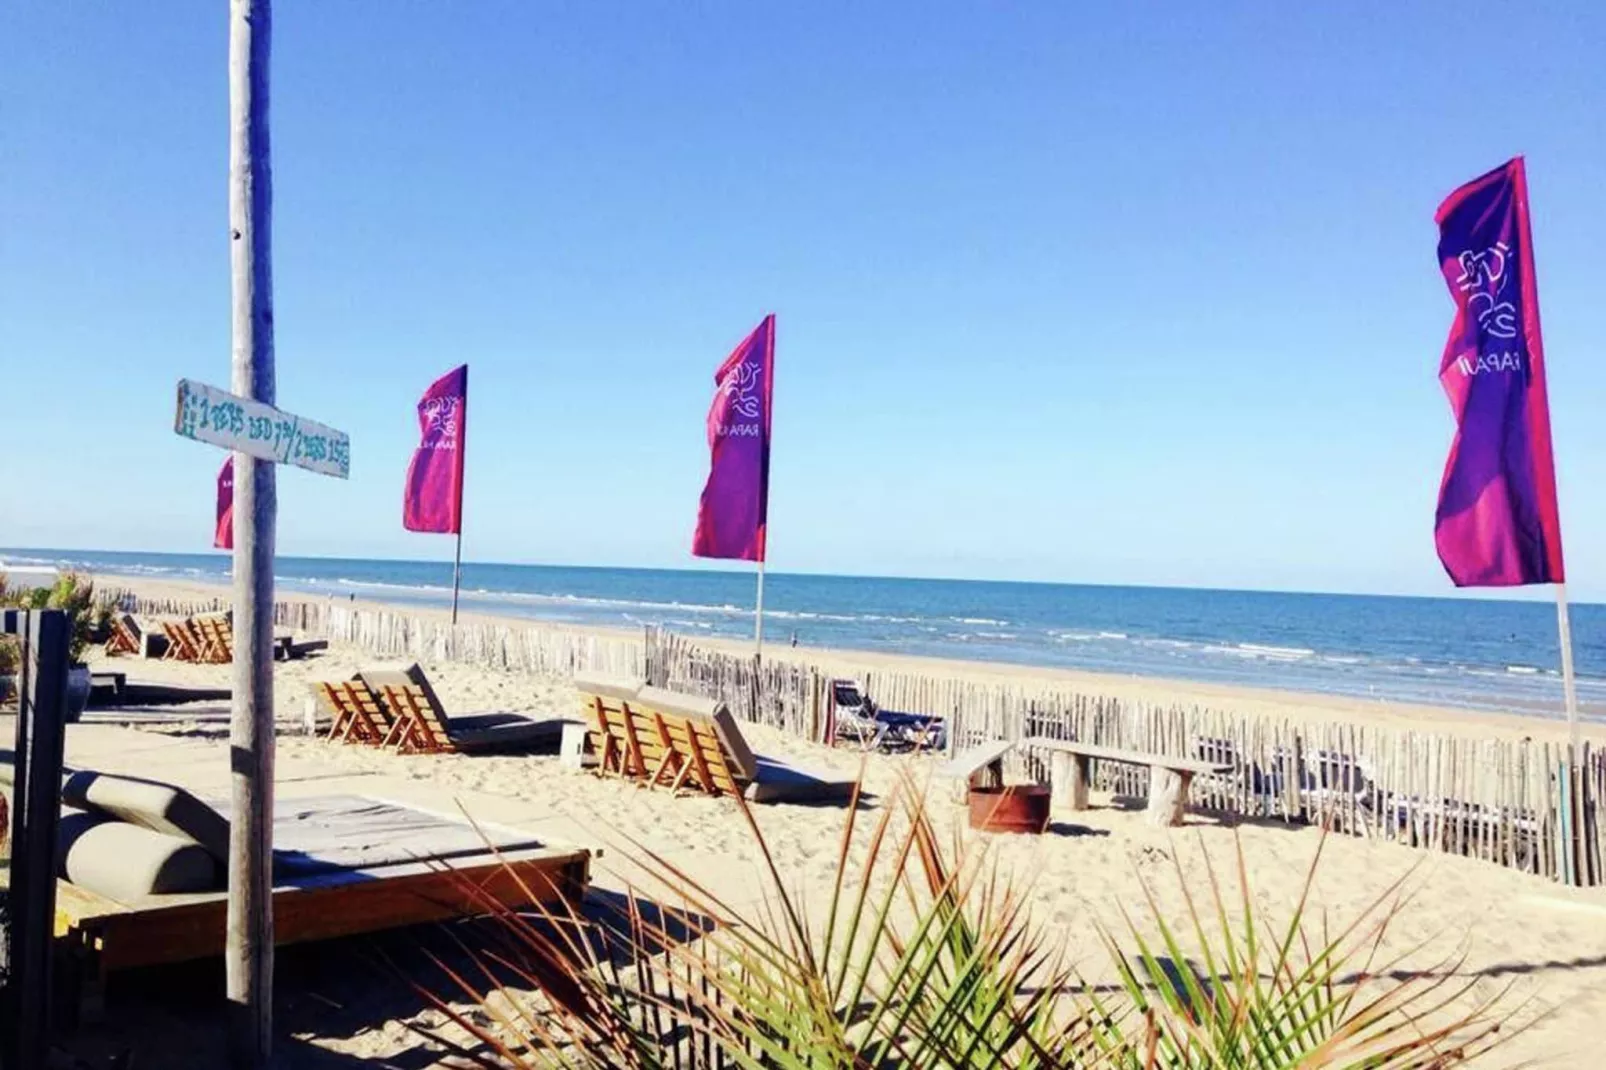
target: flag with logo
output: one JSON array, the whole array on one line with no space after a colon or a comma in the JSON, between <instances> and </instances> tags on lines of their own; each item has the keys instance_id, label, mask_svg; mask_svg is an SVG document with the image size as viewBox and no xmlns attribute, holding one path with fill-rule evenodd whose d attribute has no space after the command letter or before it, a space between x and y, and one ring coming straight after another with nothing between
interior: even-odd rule
<instances>
[{"instance_id":1,"label":"flag with logo","mask_svg":"<svg viewBox=\"0 0 1606 1070\"><path fill-rule=\"evenodd\" d=\"M1455 190L1437 210L1439 263L1457 310L1441 361L1440 378L1456 418L1457 430L1442 480L1434 533L1440 559L1456 586L1510 586L1564 582L1564 570L1525 171L1521 156Z\"/></svg>"},{"instance_id":2,"label":"flag with logo","mask_svg":"<svg viewBox=\"0 0 1606 1070\"><path fill-rule=\"evenodd\" d=\"M467 364L450 371L432 384L419 401L417 408L421 439L407 471L403 508L403 526L411 532L461 533L466 419Z\"/></svg>"},{"instance_id":3,"label":"flag with logo","mask_svg":"<svg viewBox=\"0 0 1606 1070\"><path fill-rule=\"evenodd\" d=\"M233 457L232 452L224 462L216 479L216 505L214 539L214 549L233 549L233 486L234 478Z\"/></svg>"},{"instance_id":4,"label":"flag with logo","mask_svg":"<svg viewBox=\"0 0 1606 1070\"><path fill-rule=\"evenodd\" d=\"M707 436L711 457L709 474L701 498L693 546L695 556L760 561L765 559L774 353L774 315L768 316L723 362L715 374L716 389L707 419Z\"/></svg>"}]
</instances>

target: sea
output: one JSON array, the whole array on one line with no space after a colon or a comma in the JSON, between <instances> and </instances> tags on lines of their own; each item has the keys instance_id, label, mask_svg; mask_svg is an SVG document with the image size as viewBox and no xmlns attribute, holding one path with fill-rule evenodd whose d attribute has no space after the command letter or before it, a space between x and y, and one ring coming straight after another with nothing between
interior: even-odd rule
<instances>
[{"instance_id":1,"label":"sea","mask_svg":"<svg viewBox=\"0 0 1606 1070\"><path fill-rule=\"evenodd\" d=\"M1403 597L770 573L765 579L765 643L919 655L1335 694L1398 703L1421 703L1558 718L1564 717L1554 603L1544 601ZM619 627L660 626L692 636L752 636L754 572L463 563L461 600L467 610L581 625ZM282 557L276 561L276 586L300 593L424 606L450 604L451 565L443 562ZM228 555L20 549L0 551L0 563L16 568L73 568L107 575L227 583L230 565ZM1578 604L1571 610L1579 700L1586 718L1606 722L1606 605Z\"/></svg>"}]
</instances>

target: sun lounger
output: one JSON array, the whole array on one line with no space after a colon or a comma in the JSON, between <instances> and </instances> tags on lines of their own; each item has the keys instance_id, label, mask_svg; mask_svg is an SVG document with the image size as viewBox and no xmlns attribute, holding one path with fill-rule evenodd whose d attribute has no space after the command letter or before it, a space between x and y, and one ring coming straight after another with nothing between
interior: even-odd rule
<instances>
[{"instance_id":1,"label":"sun lounger","mask_svg":"<svg viewBox=\"0 0 1606 1070\"><path fill-rule=\"evenodd\" d=\"M518 830L456 819L388 801L357 796L279 798L273 815L275 942L284 945L486 913L492 900L512 908L579 900L588 884L591 850L550 845ZM227 802L210 806L178 788L125 778L88 774L93 794L118 800L119 814L91 808L67 818L71 841L64 864L84 882L63 879L58 885L57 933L95 958L101 971L216 956L224 948L226 895L222 887L224 858L184 836L171 819L177 814L228 835ZM139 797L159 808L155 818L128 801Z\"/></svg>"},{"instance_id":2,"label":"sun lounger","mask_svg":"<svg viewBox=\"0 0 1606 1070\"><path fill-rule=\"evenodd\" d=\"M110 634L105 644L105 652L109 657L124 654L137 655L141 653L142 647L141 630L132 615L124 613L113 617L110 624Z\"/></svg>"},{"instance_id":3,"label":"sun lounger","mask_svg":"<svg viewBox=\"0 0 1606 1070\"><path fill-rule=\"evenodd\" d=\"M191 620L160 620L158 625L167 643L167 648L161 660L177 660L191 662L201 662L201 644L198 635L193 631Z\"/></svg>"},{"instance_id":4,"label":"sun lounger","mask_svg":"<svg viewBox=\"0 0 1606 1070\"><path fill-rule=\"evenodd\" d=\"M204 616L191 619L193 633L199 637L199 660L212 665L233 662L233 635L231 619L220 616Z\"/></svg>"},{"instance_id":5,"label":"sun lounger","mask_svg":"<svg viewBox=\"0 0 1606 1070\"><path fill-rule=\"evenodd\" d=\"M507 753L555 746L561 736L564 718L534 718L515 713L482 713L449 717L420 666L415 664L401 670L366 670L358 676L378 698L382 707L396 723L387 740L404 753Z\"/></svg>"},{"instance_id":6,"label":"sun lounger","mask_svg":"<svg viewBox=\"0 0 1606 1070\"><path fill-rule=\"evenodd\" d=\"M313 684L313 691L318 709L330 722L326 738L337 742L355 742L379 746L391 743L396 723L365 683L358 679L345 681L321 681Z\"/></svg>"},{"instance_id":7,"label":"sun lounger","mask_svg":"<svg viewBox=\"0 0 1606 1070\"><path fill-rule=\"evenodd\" d=\"M674 790L689 789L712 795L741 794L752 802L806 802L847 800L853 794L855 779L806 770L772 758L755 756L725 704L712 700L651 687L633 688L632 682L580 674L576 680L590 731L598 737L594 745L599 757L598 772L644 780L651 786L667 786Z\"/></svg>"}]
</instances>

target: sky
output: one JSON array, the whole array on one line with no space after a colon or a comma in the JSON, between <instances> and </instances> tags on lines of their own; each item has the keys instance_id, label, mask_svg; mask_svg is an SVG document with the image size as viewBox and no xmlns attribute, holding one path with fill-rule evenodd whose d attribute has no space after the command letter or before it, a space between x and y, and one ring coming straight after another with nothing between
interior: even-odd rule
<instances>
[{"instance_id":1,"label":"sky","mask_svg":"<svg viewBox=\"0 0 1606 1070\"><path fill-rule=\"evenodd\" d=\"M690 567L689 541L707 461L704 425L715 367L767 312L778 315L769 565L789 571L1431 594L1450 590L1432 547L1433 506L1454 426L1436 374L1453 307L1436 266L1434 208L1452 188L1521 152L1528 164L1566 552L1575 597L1606 600L1606 328L1598 271L1606 241L1606 6L1578 3L1481 10L1447 2L1371 7L1250 3L1093 5L392 2L280 0L273 38L274 283L279 406L351 434L351 479L281 471L278 546L281 554L451 558L451 538L403 532L399 502L423 388L456 363L470 364L465 558L503 562ZM144 7L75 3L0 8L0 483L0 545L190 551L209 547L218 451L172 433L174 382L229 383L227 21L223 3Z\"/></svg>"}]
</instances>

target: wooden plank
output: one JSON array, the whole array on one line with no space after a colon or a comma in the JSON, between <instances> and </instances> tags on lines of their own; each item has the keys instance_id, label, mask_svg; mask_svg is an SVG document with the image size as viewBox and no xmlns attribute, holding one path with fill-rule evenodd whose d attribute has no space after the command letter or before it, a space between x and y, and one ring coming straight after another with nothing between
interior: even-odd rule
<instances>
[{"instance_id":1,"label":"wooden plank","mask_svg":"<svg viewBox=\"0 0 1606 1070\"><path fill-rule=\"evenodd\" d=\"M1147 823L1159 827L1174 827L1183 825L1193 773L1186 771L1178 771L1155 765L1151 770L1151 781L1146 812Z\"/></svg>"},{"instance_id":2,"label":"wooden plank","mask_svg":"<svg viewBox=\"0 0 1606 1070\"><path fill-rule=\"evenodd\" d=\"M999 762L1016 748L1016 742L1009 740L995 740L959 754L951 760L938 768L937 775L951 777L968 783L972 777Z\"/></svg>"},{"instance_id":3,"label":"wooden plank","mask_svg":"<svg viewBox=\"0 0 1606 1070\"><path fill-rule=\"evenodd\" d=\"M348 434L284 411L270 404L187 379L180 379L177 385L174 431L181 436L229 449L266 462L291 465L339 478L349 477L350 447Z\"/></svg>"}]
</instances>

